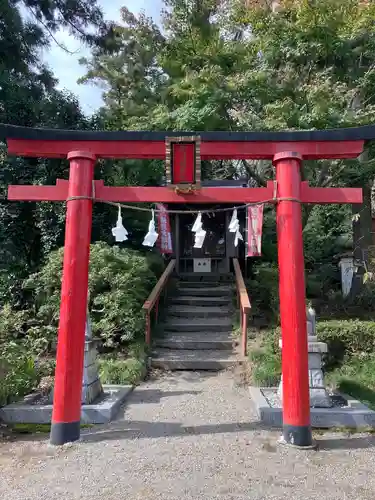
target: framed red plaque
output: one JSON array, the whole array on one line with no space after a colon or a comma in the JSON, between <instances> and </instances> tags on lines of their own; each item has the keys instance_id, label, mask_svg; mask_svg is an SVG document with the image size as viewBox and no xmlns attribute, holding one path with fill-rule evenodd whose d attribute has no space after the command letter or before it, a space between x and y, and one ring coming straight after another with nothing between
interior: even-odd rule
<instances>
[{"instance_id":1,"label":"framed red plaque","mask_svg":"<svg viewBox=\"0 0 375 500\"><path fill-rule=\"evenodd\" d=\"M171 186L185 189L189 187L200 188L201 177L200 138L193 136L175 137L166 138L166 172L167 184Z\"/></svg>"}]
</instances>

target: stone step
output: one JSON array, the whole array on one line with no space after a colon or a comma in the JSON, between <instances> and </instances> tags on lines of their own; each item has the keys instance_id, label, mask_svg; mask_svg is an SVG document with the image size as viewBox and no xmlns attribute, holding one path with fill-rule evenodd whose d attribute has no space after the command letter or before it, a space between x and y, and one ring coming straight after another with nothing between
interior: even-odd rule
<instances>
[{"instance_id":1,"label":"stone step","mask_svg":"<svg viewBox=\"0 0 375 500\"><path fill-rule=\"evenodd\" d=\"M230 307L232 303L231 298L226 296L224 297L220 296L216 297L194 296L185 295L187 296L176 296L171 298L170 301L171 304L182 305L187 305L192 306L196 305L201 306L225 306Z\"/></svg>"},{"instance_id":2,"label":"stone step","mask_svg":"<svg viewBox=\"0 0 375 500\"><path fill-rule=\"evenodd\" d=\"M214 281L215 282L226 282L226 283L234 281L234 277L232 273L204 273L200 274L196 273L182 273L178 276L180 281L193 281L198 282L196 281L210 282Z\"/></svg>"},{"instance_id":3,"label":"stone step","mask_svg":"<svg viewBox=\"0 0 375 500\"><path fill-rule=\"evenodd\" d=\"M234 365L238 360L237 356L224 350L209 350L205 351L179 350L174 350L159 348L152 353L151 362L151 367L169 370L194 370L217 371L228 368Z\"/></svg>"},{"instance_id":4,"label":"stone step","mask_svg":"<svg viewBox=\"0 0 375 500\"><path fill-rule=\"evenodd\" d=\"M199 306L197 305L193 306L189 305L172 305L168 307L168 316L189 317L189 318L193 317L230 317L231 315L230 306L207 306L203 305Z\"/></svg>"},{"instance_id":5,"label":"stone step","mask_svg":"<svg viewBox=\"0 0 375 500\"><path fill-rule=\"evenodd\" d=\"M172 331L173 332L203 332L207 331L220 332L226 332L231 334L233 326L231 317L207 318L179 318L169 317L164 325L164 332Z\"/></svg>"},{"instance_id":6,"label":"stone step","mask_svg":"<svg viewBox=\"0 0 375 500\"><path fill-rule=\"evenodd\" d=\"M155 344L156 347L163 347L161 348L180 350L178 349L189 350L232 350L236 343L235 339L233 339L226 333L220 333L206 332L204 333L198 332L197 332L183 334L179 333L173 333L169 334L163 338L156 339Z\"/></svg>"},{"instance_id":7,"label":"stone step","mask_svg":"<svg viewBox=\"0 0 375 500\"><path fill-rule=\"evenodd\" d=\"M199 288L217 288L217 287L225 289L232 289L233 287L231 283L226 283L211 281L180 281L176 284L178 289L183 288L194 288L192 289Z\"/></svg>"},{"instance_id":8,"label":"stone step","mask_svg":"<svg viewBox=\"0 0 375 500\"><path fill-rule=\"evenodd\" d=\"M231 297L234 291L231 287L222 286L212 287L199 287L195 288L191 287L186 287L179 286L176 292L180 296L191 296L193 295L197 297L203 296L208 297Z\"/></svg>"}]
</instances>

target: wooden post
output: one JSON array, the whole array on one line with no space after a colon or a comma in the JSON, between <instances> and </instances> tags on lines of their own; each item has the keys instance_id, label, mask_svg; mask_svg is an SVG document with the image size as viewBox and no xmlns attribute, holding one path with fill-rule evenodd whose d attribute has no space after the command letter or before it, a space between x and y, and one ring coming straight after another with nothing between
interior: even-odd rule
<instances>
[{"instance_id":1,"label":"wooden post","mask_svg":"<svg viewBox=\"0 0 375 500\"><path fill-rule=\"evenodd\" d=\"M150 311L146 311L146 324L145 341L147 346L150 346L151 344L151 324Z\"/></svg>"},{"instance_id":2,"label":"wooden post","mask_svg":"<svg viewBox=\"0 0 375 500\"><path fill-rule=\"evenodd\" d=\"M159 298L158 298L155 303L155 320L156 324L158 322L159 304Z\"/></svg>"},{"instance_id":3,"label":"wooden post","mask_svg":"<svg viewBox=\"0 0 375 500\"><path fill-rule=\"evenodd\" d=\"M277 222L279 274L280 307L282 338L283 409L283 438L286 443L301 446L312 446L312 438L310 415L309 387L308 372L308 358L305 287L303 245L301 207L301 182L300 169L302 157L297 153L291 152L283 152L275 155L273 162L276 167L276 177L278 190L277 195L279 199L276 216Z\"/></svg>"},{"instance_id":4,"label":"wooden post","mask_svg":"<svg viewBox=\"0 0 375 500\"><path fill-rule=\"evenodd\" d=\"M247 335L248 319L248 315L245 311L241 310L242 324L242 329L241 334L242 332L242 355L245 356L247 355Z\"/></svg>"},{"instance_id":5,"label":"wooden post","mask_svg":"<svg viewBox=\"0 0 375 500\"><path fill-rule=\"evenodd\" d=\"M180 246L180 241L179 227L180 221L179 214L175 214L175 247L174 245L175 250L176 266L175 268L177 275L180 273L180 251L181 253Z\"/></svg>"},{"instance_id":6,"label":"wooden post","mask_svg":"<svg viewBox=\"0 0 375 500\"><path fill-rule=\"evenodd\" d=\"M94 171L95 156L87 152L75 151L68 154L70 162L70 173L67 206L65 242L60 313L57 354L52 421L50 440L51 444L58 445L78 440L80 435L81 400L85 333L88 287L88 275L92 217L92 187Z\"/></svg>"}]
</instances>

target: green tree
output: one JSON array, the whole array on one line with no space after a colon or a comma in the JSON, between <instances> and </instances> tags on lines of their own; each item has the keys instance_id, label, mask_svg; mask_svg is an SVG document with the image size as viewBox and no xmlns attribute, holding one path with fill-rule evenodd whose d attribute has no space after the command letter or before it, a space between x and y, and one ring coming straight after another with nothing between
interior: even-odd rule
<instances>
[{"instance_id":1,"label":"green tree","mask_svg":"<svg viewBox=\"0 0 375 500\"><path fill-rule=\"evenodd\" d=\"M91 61L82 61L90 67L85 81L99 82L106 90L106 105L102 111L109 128L145 129L174 130L255 130L318 129L355 126L374 122L375 41L374 24L375 5L371 2L328 0L287 0L267 6L267 2L245 2L241 0L166 0L162 31L143 15L137 18L126 11L123 20L125 28L115 26L118 44L114 53L95 50ZM366 202L361 209L359 242L369 238L371 218L369 196L374 175L374 155L372 146L368 145L366 153L360 160L304 162L303 177L314 186L371 186L366 191ZM248 175L253 185L262 185L274 175L272 165L267 161L205 162L202 173L207 177L232 178L244 173ZM304 207L305 237L313 242L322 211L319 207ZM335 227L346 226L350 217L345 209L334 208L342 223L335 222ZM332 239L331 235L323 245L325 250ZM339 250L335 244L330 247L332 252ZM324 258L332 258L324 249Z\"/></svg>"},{"instance_id":2,"label":"green tree","mask_svg":"<svg viewBox=\"0 0 375 500\"><path fill-rule=\"evenodd\" d=\"M91 126L82 112L75 97L70 94L56 90L56 81L48 68L41 62L40 51L55 42L54 33L61 28L67 29L82 40L93 45L103 44L104 36L109 30L95 1L83 0L56 0L48 2L41 0L28 0L22 1L6 0L0 3L0 122L33 127L52 127L80 129ZM37 269L49 251L62 243L64 222L64 206L60 204L11 203L1 202L0 207L0 300L8 299L18 303L22 297L20 286L21 280ZM6 198L6 192L8 184L43 184L54 183L57 177L67 177L67 161L15 158L7 157L4 143L0 145L0 188L2 199Z\"/></svg>"}]
</instances>

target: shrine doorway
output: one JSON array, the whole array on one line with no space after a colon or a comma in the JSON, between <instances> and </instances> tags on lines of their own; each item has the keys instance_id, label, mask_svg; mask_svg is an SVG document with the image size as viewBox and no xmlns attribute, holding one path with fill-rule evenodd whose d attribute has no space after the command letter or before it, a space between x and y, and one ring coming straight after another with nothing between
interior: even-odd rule
<instances>
[{"instance_id":1,"label":"shrine doorway","mask_svg":"<svg viewBox=\"0 0 375 500\"><path fill-rule=\"evenodd\" d=\"M177 264L177 272L180 274L200 274L209 275L226 274L230 272L230 260L234 257L238 257L238 248L234 248L234 235L228 231L228 229L231 213L224 211L219 211L224 207L220 206L218 211L209 214L202 213L203 227L206 232L206 236L202 248L194 248L194 234L192 230L193 225L196 218L196 213L188 214L175 214L174 234ZM201 208L206 210L210 208L206 206Z\"/></svg>"}]
</instances>

